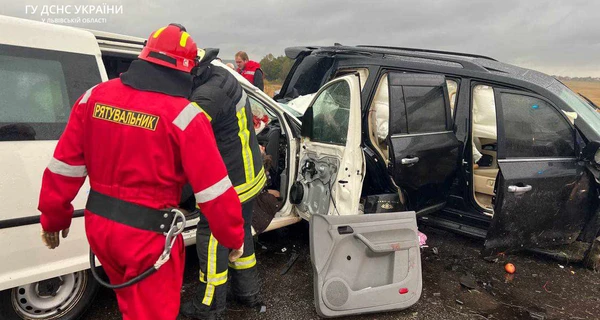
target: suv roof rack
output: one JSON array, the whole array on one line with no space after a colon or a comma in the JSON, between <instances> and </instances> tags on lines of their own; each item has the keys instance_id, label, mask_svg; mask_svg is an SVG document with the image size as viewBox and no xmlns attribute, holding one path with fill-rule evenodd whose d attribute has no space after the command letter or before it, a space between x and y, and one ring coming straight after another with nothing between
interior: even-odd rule
<instances>
[{"instance_id":1,"label":"suv roof rack","mask_svg":"<svg viewBox=\"0 0 600 320\"><path fill-rule=\"evenodd\" d=\"M418 52L427 53L444 54L448 55L461 56L475 58L480 58L494 61L498 61L496 59L486 56L474 54L463 53L447 51L435 50L424 49L414 48L399 47L387 46L365 45L357 45L357 47L368 48L389 49L394 50L398 50Z\"/></svg>"},{"instance_id":2,"label":"suv roof rack","mask_svg":"<svg viewBox=\"0 0 600 320\"><path fill-rule=\"evenodd\" d=\"M434 61L440 61L454 63L466 69L483 72L488 72L490 71L476 62L464 59L459 59L457 55L445 54L445 56L432 56L428 50L417 51L421 49L416 49L413 51L407 50L404 52L399 48L390 47L364 46L325 46L321 47L318 47L317 50L329 51L348 54L378 54L396 56L401 56L424 59Z\"/></svg>"}]
</instances>

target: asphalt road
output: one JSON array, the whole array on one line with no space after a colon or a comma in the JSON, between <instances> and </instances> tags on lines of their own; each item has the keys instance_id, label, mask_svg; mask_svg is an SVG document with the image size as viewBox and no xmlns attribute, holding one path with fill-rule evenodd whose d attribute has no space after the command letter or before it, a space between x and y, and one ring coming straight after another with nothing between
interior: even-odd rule
<instances>
[{"instance_id":1,"label":"asphalt road","mask_svg":"<svg viewBox=\"0 0 600 320\"><path fill-rule=\"evenodd\" d=\"M398 312L350 317L345 319L575 319L600 319L600 274L577 265L561 264L552 260L526 253L498 256L498 262L489 262L481 258L480 252L483 242L429 228L421 231L427 234L429 248L424 249L422 256L423 280L423 291L420 301L411 308ZM247 309L231 304L225 315L225 319L318 319L313 303L313 284L306 225L299 224L261 235L256 246L257 257L262 283L262 298L266 308L265 312ZM101 289L94 304L84 319L120 319L114 294L110 290ZM188 248L187 263L182 298L183 302L189 300L195 291L198 267L194 248ZM293 252L298 252L299 258L285 275L280 274ZM505 262L512 262L518 271L511 278L504 270ZM472 290L460 285L461 279L465 282L471 282Z\"/></svg>"}]
</instances>

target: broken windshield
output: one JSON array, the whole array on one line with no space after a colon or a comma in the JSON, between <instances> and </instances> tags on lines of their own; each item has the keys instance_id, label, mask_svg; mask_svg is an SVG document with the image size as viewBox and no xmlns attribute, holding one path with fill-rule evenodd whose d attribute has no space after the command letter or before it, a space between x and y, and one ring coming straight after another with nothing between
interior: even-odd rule
<instances>
[{"instance_id":1,"label":"broken windshield","mask_svg":"<svg viewBox=\"0 0 600 320\"><path fill-rule=\"evenodd\" d=\"M293 72L293 75L289 82L283 95L283 100L288 101L301 96L317 92L323 84L327 81L330 70L333 63L333 58L327 56L309 55L304 58Z\"/></svg>"},{"instance_id":2,"label":"broken windshield","mask_svg":"<svg viewBox=\"0 0 600 320\"><path fill-rule=\"evenodd\" d=\"M555 80L547 89L555 94L575 111L579 117L590 126L590 128L600 135L600 112L597 111L596 108L581 97L572 91L560 82Z\"/></svg>"}]
</instances>

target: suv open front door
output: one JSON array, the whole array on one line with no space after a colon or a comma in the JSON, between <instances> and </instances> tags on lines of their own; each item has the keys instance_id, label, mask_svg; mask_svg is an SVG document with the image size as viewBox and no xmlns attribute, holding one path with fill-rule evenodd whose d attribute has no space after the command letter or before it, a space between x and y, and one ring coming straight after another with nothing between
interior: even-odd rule
<instances>
[{"instance_id":1,"label":"suv open front door","mask_svg":"<svg viewBox=\"0 0 600 320\"><path fill-rule=\"evenodd\" d=\"M507 249L523 249L546 248L575 242L588 221L592 217L594 189L593 180L586 168L585 163L576 157L575 129L564 114L550 102L542 97L529 93L512 90L494 88L497 112L498 132L498 160L500 171L499 178L496 185L493 221L488 231L485 245L488 254Z\"/></svg>"},{"instance_id":2,"label":"suv open front door","mask_svg":"<svg viewBox=\"0 0 600 320\"><path fill-rule=\"evenodd\" d=\"M311 102L305 114L302 126L302 140L299 155L298 174L290 195L291 201L296 207L298 214L308 220L310 216L315 214L356 215L359 211L359 204L363 181L365 176L364 157L361 147L361 96L359 76L352 74L331 81L321 88Z\"/></svg>"},{"instance_id":3,"label":"suv open front door","mask_svg":"<svg viewBox=\"0 0 600 320\"><path fill-rule=\"evenodd\" d=\"M414 212L403 212L399 213L371 214L347 216L312 215L310 226L310 251L314 274L315 305L318 315L325 317L331 317L364 313L398 310L410 307L419 300L422 289L422 281L420 251L417 231L416 216Z\"/></svg>"}]
</instances>

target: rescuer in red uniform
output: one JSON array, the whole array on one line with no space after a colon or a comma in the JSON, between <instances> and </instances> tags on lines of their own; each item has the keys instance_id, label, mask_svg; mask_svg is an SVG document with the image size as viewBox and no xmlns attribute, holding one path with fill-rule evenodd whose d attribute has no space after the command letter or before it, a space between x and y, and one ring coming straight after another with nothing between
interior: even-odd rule
<instances>
[{"instance_id":1,"label":"rescuer in red uniform","mask_svg":"<svg viewBox=\"0 0 600 320\"><path fill-rule=\"evenodd\" d=\"M250 60L246 52L240 50L235 56L235 61L238 68L235 70L239 73L251 83L262 91L264 91L264 75L260 65L260 63Z\"/></svg>"},{"instance_id":2,"label":"rescuer in red uniform","mask_svg":"<svg viewBox=\"0 0 600 320\"><path fill-rule=\"evenodd\" d=\"M59 245L59 231L66 237L74 209L71 203L88 175L91 188L85 212L86 233L91 248L100 261L112 284L125 282L136 277L153 265L158 271L137 283L116 291L119 307L125 319L176 319L179 309L185 259L184 243L181 235L175 238L169 261L157 267L158 259L165 247L165 236L176 215L170 210L178 205L183 185L190 182L200 209L208 221L211 231L220 244L233 250L228 258L234 262L243 252L244 234L240 200L229 179L226 168L217 148L211 125L201 108L188 100L192 86L191 69L196 65L197 46L183 27L175 23L154 32L149 38L139 57L120 78L102 83L86 91L73 106L69 121L43 177L39 206L41 212L42 240L52 249Z\"/></svg>"}]
</instances>

